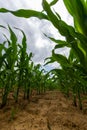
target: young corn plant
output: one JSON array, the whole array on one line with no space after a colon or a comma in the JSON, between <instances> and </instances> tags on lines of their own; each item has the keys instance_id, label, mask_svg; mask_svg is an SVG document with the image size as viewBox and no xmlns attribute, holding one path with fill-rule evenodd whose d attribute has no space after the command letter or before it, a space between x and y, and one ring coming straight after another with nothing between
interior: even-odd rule
<instances>
[{"instance_id":1,"label":"young corn plant","mask_svg":"<svg viewBox=\"0 0 87 130\"><path fill-rule=\"evenodd\" d=\"M25 70L24 83L25 83L24 86L24 99L28 98L27 99L28 101L30 99L30 95L31 83L32 78L33 74L32 75L33 62L31 61L32 55L32 54L31 52L28 56L27 54L26 61Z\"/></svg>"},{"instance_id":2,"label":"young corn plant","mask_svg":"<svg viewBox=\"0 0 87 130\"><path fill-rule=\"evenodd\" d=\"M5 106L7 102L7 98L10 91L11 91L14 84L15 77L14 79L15 71L15 69L14 69L17 58L17 39L14 33L10 27L8 26L10 34L10 40L5 36L7 40L6 43L7 43L7 47L6 48L5 44L1 44L5 46L4 47L2 54L3 52L3 55L1 55L1 62L2 60L1 65L1 78L3 87L2 98L2 102L1 107L4 107Z\"/></svg>"},{"instance_id":3,"label":"young corn plant","mask_svg":"<svg viewBox=\"0 0 87 130\"><path fill-rule=\"evenodd\" d=\"M18 52L17 67L17 88L15 93L14 94L15 101L18 102L18 100L20 89L23 91L24 91L24 98L26 98L26 92L27 94L27 99L29 99L30 84L29 86L30 83L29 82L31 70L30 69L30 64L32 56L32 53L28 54L27 51L27 49L26 36L23 31L19 29L22 33L23 34L22 45L20 44L17 46L19 47Z\"/></svg>"},{"instance_id":4,"label":"young corn plant","mask_svg":"<svg viewBox=\"0 0 87 130\"><path fill-rule=\"evenodd\" d=\"M41 94L42 90L42 81L43 69L41 71L41 66L42 65L38 64L34 66L34 71L33 69L34 73L34 78L35 86L37 93L37 94Z\"/></svg>"}]
</instances>

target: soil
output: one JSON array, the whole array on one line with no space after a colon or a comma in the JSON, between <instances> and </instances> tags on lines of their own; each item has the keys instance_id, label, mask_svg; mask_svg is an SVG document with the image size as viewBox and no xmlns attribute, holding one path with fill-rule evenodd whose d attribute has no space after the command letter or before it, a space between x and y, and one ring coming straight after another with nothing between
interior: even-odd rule
<instances>
[{"instance_id":1,"label":"soil","mask_svg":"<svg viewBox=\"0 0 87 130\"><path fill-rule=\"evenodd\" d=\"M2 109L0 109L0 130L87 130L87 102L85 102L85 106L83 110L79 110L79 108L78 107L74 107L72 102L72 98L66 98L63 93L62 93L58 91L49 91L44 94L40 95L34 95L31 97L31 101L29 102L20 98L18 103L15 103L12 98L9 98L9 101L7 105Z\"/></svg>"}]
</instances>

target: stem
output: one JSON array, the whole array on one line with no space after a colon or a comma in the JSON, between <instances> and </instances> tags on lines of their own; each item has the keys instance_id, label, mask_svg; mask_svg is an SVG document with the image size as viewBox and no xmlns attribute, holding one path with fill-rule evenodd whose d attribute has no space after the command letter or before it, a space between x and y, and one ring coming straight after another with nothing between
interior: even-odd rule
<instances>
[{"instance_id":1,"label":"stem","mask_svg":"<svg viewBox=\"0 0 87 130\"><path fill-rule=\"evenodd\" d=\"M18 86L15 99L16 104L18 102L18 98L20 87L21 86Z\"/></svg>"},{"instance_id":2,"label":"stem","mask_svg":"<svg viewBox=\"0 0 87 130\"><path fill-rule=\"evenodd\" d=\"M79 87L78 89L78 93L79 105L80 110L82 110L82 103L80 93Z\"/></svg>"},{"instance_id":3,"label":"stem","mask_svg":"<svg viewBox=\"0 0 87 130\"><path fill-rule=\"evenodd\" d=\"M77 87L73 86L73 102L75 107L77 107L76 96L76 88Z\"/></svg>"},{"instance_id":4,"label":"stem","mask_svg":"<svg viewBox=\"0 0 87 130\"><path fill-rule=\"evenodd\" d=\"M7 99L9 91L7 84L6 85L4 91L4 93L2 97L2 101L1 108L2 108L6 105L7 101Z\"/></svg>"}]
</instances>

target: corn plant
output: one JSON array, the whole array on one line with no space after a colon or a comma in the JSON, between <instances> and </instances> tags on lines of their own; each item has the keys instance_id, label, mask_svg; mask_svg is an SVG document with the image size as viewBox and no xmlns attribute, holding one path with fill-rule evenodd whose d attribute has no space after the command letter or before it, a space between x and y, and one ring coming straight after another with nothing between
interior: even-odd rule
<instances>
[{"instance_id":1,"label":"corn plant","mask_svg":"<svg viewBox=\"0 0 87 130\"><path fill-rule=\"evenodd\" d=\"M17 68L18 75L17 73L18 78L17 76L18 81L16 82L18 82L17 86L17 90L15 95L16 103L18 100L18 98L20 87L22 87L23 81L24 69L25 65L24 67L25 63L26 57L25 59L26 55L26 41L25 34L22 40L22 45L19 45L19 51L18 55L17 64L18 70Z\"/></svg>"},{"instance_id":2,"label":"corn plant","mask_svg":"<svg viewBox=\"0 0 87 130\"><path fill-rule=\"evenodd\" d=\"M40 94L42 90L42 80L43 68L41 71L41 66L42 65L38 64L34 66L33 71L33 77L34 81L33 85L37 92L37 94Z\"/></svg>"},{"instance_id":3,"label":"corn plant","mask_svg":"<svg viewBox=\"0 0 87 130\"><path fill-rule=\"evenodd\" d=\"M14 81L15 69L14 71L15 64L17 57L17 44L16 46L17 42L17 39L14 33L10 27L8 25L10 34L10 40L5 36L7 40L8 41L6 41L8 45L7 46L9 47L5 47L5 44L1 44L4 45L3 54L4 55L1 55L2 62L1 75L2 82L3 84L2 83L3 87L2 85L3 89L2 98L2 102L1 107L5 106L7 102L7 98L10 91L11 90L14 83Z\"/></svg>"},{"instance_id":4,"label":"corn plant","mask_svg":"<svg viewBox=\"0 0 87 130\"><path fill-rule=\"evenodd\" d=\"M28 98L26 99L29 100L30 98L31 90L32 84L31 86L32 82L33 70L32 72L33 68L33 62L31 62L32 54L31 52L29 55L27 55L25 68L24 81L23 80L24 84L24 99Z\"/></svg>"}]
</instances>

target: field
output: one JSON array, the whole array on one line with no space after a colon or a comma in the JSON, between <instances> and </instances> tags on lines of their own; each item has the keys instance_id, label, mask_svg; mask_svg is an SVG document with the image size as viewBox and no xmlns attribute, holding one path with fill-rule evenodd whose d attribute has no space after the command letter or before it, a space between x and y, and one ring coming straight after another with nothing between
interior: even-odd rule
<instances>
[{"instance_id":1,"label":"field","mask_svg":"<svg viewBox=\"0 0 87 130\"><path fill-rule=\"evenodd\" d=\"M30 100L32 100L29 102L23 99L22 94L20 94L19 101L18 103L15 103L11 96L10 94L10 96L7 104L4 108L0 110L0 130L87 130L87 102L84 101L84 108L85 109L81 110L77 107L74 107L72 101L71 97L67 99L64 94L59 91L47 91L45 94L41 95L37 95L34 93Z\"/></svg>"},{"instance_id":2,"label":"field","mask_svg":"<svg viewBox=\"0 0 87 130\"><path fill-rule=\"evenodd\" d=\"M73 24L70 25L69 22L63 21L61 16L53 7L59 0L52 0L49 4L48 0L42 0L42 11L28 9L24 9L12 10L4 8L0 8L0 13L10 13L16 17L19 17L27 19L31 17L36 17L40 20L45 20L51 23L57 31L58 35L51 33L50 26L45 34L42 28L41 33L41 38L39 41L39 37L36 38L35 47L41 49L36 46L37 40L40 44L50 42L55 43L54 47L51 50L51 55L48 56L48 51L50 46L46 44L42 45L43 50L37 50L33 47L36 53L37 51L35 63L33 58L35 54L30 50L31 46L32 46L31 41L35 41L29 39L29 45L26 32L23 28L18 28L14 26L9 23L11 19L4 25L5 20L2 25L0 25L1 30L0 39L1 40L0 45L0 130L87 130L87 0L73 0L75 1L67 0L62 0L68 12L73 18ZM34 38L33 37L34 33L30 30L36 30L28 27L27 30L30 31L30 37ZM47 58L43 59L43 54L44 56L46 50ZM48 67L45 66L49 64L53 65ZM21 35L17 35L16 31ZM60 39L59 32L62 37ZM42 40L43 38L44 42L39 42ZM55 62L59 64L56 66ZM66 53L68 48L68 54ZM41 61L38 61L40 57ZM48 39L47 42L44 40ZM45 46L47 49L45 50ZM54 63L54 65L51 64Z\"/></svg>"}]
</instances>

